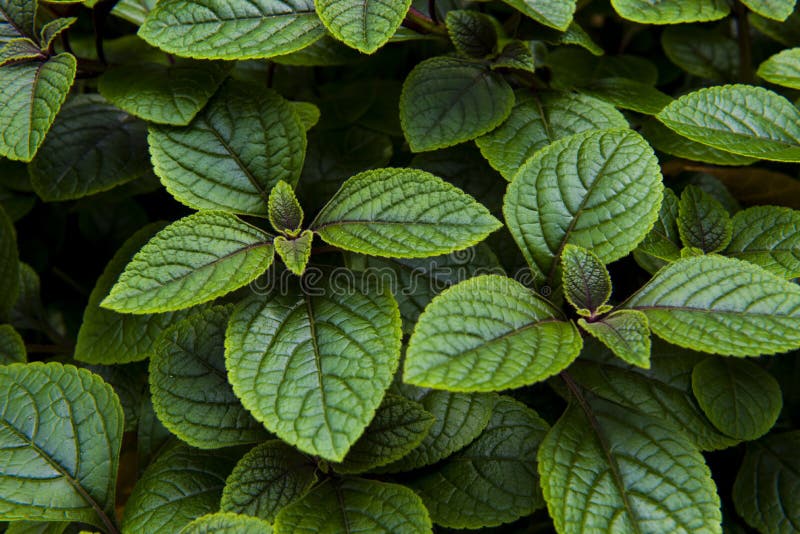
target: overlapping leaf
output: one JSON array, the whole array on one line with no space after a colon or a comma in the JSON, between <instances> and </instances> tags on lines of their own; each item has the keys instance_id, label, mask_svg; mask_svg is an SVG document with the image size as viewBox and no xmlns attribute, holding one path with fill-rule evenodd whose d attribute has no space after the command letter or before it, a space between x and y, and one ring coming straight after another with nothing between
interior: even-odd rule
<instances>
[{"instance_id":1,"label":"overlapping leaf","mask_svg":"<svg viewBox=\"0 0 800 534\"><path fill-rule=\"evenodd\" d=\"M411 4L411 0L317 0L315 3L317 14L328 29L336 38L366 54L371 54L388 42L403 20Z\"/></svg>"},{"instance_id":2,"label":"overlapping leaf","mask_svg":"<svg viewBox=\"0 0 800 534\"><path fill-rule=\"evenodd\" d=\"M737 213L732 220L732 239L723 254L751 262L783 278L791 279L800 276L800 212L786 208L771 206L756 206Z\"/></svg>"},{"instance_id":3,"label":"overlapping leaf","mask_svg":"<svg viewBox=\"0 0 800 534\"><path fill-rule=\"evenodd\" d=\"M781 51L781 52L770 57L759 66L757 73L760 77L769 82L794 89L800 89L800 48L794 48Z\"/></svg>"},{"instance_id":4,"label":"overlapping leaf","mask_svg":"<svg viewBox=\"0 0 800 534\"><path fill-rule=\"evenodd\" d=\"M205 515L194 520L181 530L179 534L271 534L272 530L271 525L267 522L257 518L228 512L219 512Z\"/></svg>"},{"instance_id":5,"label":"overlapping leaf","mask_svg":"<svg viewBox=\"0 0 800 534\"><path fill-rule=\"evenodd\" d=\"M609 348L616 356L629 363L646 369L650 367L650 357L651 343L649 325L646 316L641 312L634 310L619 310L597 320L590 322L582 318L578 320L579 325Z\"/></svg>"},{"instance_id":6,"label":"overlapping leaf","mask_svg":"<svg viewBox=\"0 0 800 534\"><path fill-rule=\"evenodd\" d=\"M507 4L511 6L540 23L554 28L560 30L566 30L572 19L573 14L576 8L576 0L502 0Z\"/></svg>"},{"instance_id":7,"label":"overlapping leaf","mask_svg":"<svg viewBox=\"0 0 800 534\"><path fill-rule=\"evenodd\" d=\"M729 215L720 202L697 186L689 186L682 192L679 204L679 213L677 224L683 246L697 248L706 253L712 253L717 252L725 248L731 240L732 226Z\"/></svg>"},{"instance_id":8,"label":"overlapping leaf","mask_svg":"<svg viewBox=\"0 0 800 534\"><path fill-rule=\"evenodd\" d=\"M651 0L611 0L612 5L619 15L625 19L644 24L672 24L692 22L703 22L721 19L730 12L729 4L724 0L659 0L655 2Z\"/></svg>"}]
</instances>

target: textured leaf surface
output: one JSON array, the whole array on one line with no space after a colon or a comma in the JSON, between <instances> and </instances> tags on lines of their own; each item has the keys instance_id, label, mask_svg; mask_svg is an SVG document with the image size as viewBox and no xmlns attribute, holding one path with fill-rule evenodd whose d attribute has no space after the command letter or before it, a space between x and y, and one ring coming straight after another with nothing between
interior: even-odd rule
<instances>
[{"instance_id":1,"label":"textured leaf surface","mask_svg":"<svg viewBox=\"0 0 800 534\"><path fill-rule=\"evenodd\" d=\"M261 424L254 420L242 406L228 382L225 367L225 331L231 308L215 307L189 316L163 333L156 347L149 366L149 380L154 410L165 427L190 445L204 449L217 448L261 441L267 436Z\"/></svg>"},{"instance_id":2,"label":"textured leaf surface","mask_svg":"<svg viewBox=\"0 0 800 534\"><path fill-rule=\"evenodd\" d=\"M236 450L206 451L192 448L182 443L173 443L165 449L141 476L127 502L122 523L122 534L131 534L143 532L176 532L195 519L218 510L222 488L237 458Z\"/></svg>"},{"instance_id":3,"label":"textured leaf surface","mask_svg":"<svg viewBox=\"0 0 800 534\"><path fill-rule=\"evenodd\" d=\"M446 23L448 34L455 48L465 56L476 58L484 58L494 54L498 45L498 25L491 17L472 10L452 10L447 13Z\"/></svg>"},{"instance_id":4,"label":"textured leaf surface","mask_svg":"<svg viewBox=\"0 0 800 534\"><path fill-rule=\"evenodd\" d=\"M681 158L718 165L748 165L758 160L757 159L728 152L691 140L676 133L655 119L652 118L643 122L641 133L656 150Z\"/></svg>"},{"instance_id":5,"label":"textured leaf surface","mask_svg":"<svg viewBox=\"0 0 800 534\"><path fill-rule=\"evenodd\" d=\"M720 503L713 480L701 454L677 428L663 421L602 400L593 400L590 405L572 404L544 439L538 453L539 468L544 496L557 531L561 533L578 533L587 531L657 533L663 532L722 533Z\"/></svg>"},{"instance_id":6,"label":"textured leaf surface","mask_svg":"<svg viewBox=\"0 0 800 534\"><path fill-rule=\"evenodd\" d=\"M270 192L268 202L268 215L271 224L276 231L294 233L300 230L303 221L304 215L302 208L299 203L291 186L287 183L283 181L278 181Z\"/></svg>"},{"instance_id":7,"label":"textured leaf surface","mask_svg":"<svg viewBox=\"0 0 800 534\"><path fill-rule=\"evenodd\" d=\"M720 32L713 30L705 30L700 27L679 25L666 28L661 37L662 46L667 57L677 66L689 73L702 78L717 80L728 80L735 76L739 67L739 51L736 41Z\"/></svg>"},{"instance_id":8,"label":"textured leaf surface","mask_svg":"<svg viewBox=\"0 0 800 534\"><path fill-rule=\"evenodd\" d=\"M212 514L208 514L199 518L194 520L180 531L181 534L270 534L272 531L271 525L266 521L253 517L227 512L219 512Z\"/></svg>"},{"instance_id":9,"label":"textured leaf surface","mask_svg":"<svg viewBox=\"0 0 800 534\"><path fill-rule=\"evenodd\" d=\"M5 66L0 69L0 87L3 87L3 105L0 109L0 156L14 160L31 161L42 143L65 99L75 77L77 62L71 54L63 53L44 61L23 62Z\"/></svg>"},{"instance_id":10,"label":"textured leaf surface","mask_svg":"<svg viewBox=\"0 0 800 534\"><path fill-rule=\"evenodd\" d=\"M314 10L314 0L254 0L242 3L219 0L161 0L147 16L138 33L145 41L168 52L178 55L202 59L226 59L233 60L265 58L288 53L304 48L323 36L324 28Z\"/></svg>"},{"instance_id":11,"label":"textured leaf surface","mask_svg":"<svg viewBox=\"0 0 800 534\"><path fill-rule=\"evenodd\" d=\"M127 112L150 122L175 125L187 125L205 105L223 81L231 66L221 62L200 62L188 60L180 60L174 64L165 65L156 63L121 65L106 72L100 79L98 88L102 95L116 106Z\"/></svg>"},{"instance_id":12,"label":"textured leaf surface","mask_svg":"<svg viewBox=\"0 0 800 534\"><path fill-rule=\"evenodd\" d=\"M800 347L800 286L782 280L747 262L719 256L706 256L678 260L657 273L653 279L627 301L627 307L643 311L648 318L652 331L671 343L710 353L738 356L754 356L782 352Z\"/></svg>"},{"instance_id":13,"label":"textured leaf surface","mask_svg":"<svg viewBox=\"0 0 800 534\"><path fill-rule=\"evenodd\" d=\"M41 38L41 46L42 50L48 50L53 46L54 42L60 35L77 21L77 18L73 17L69 17L67 18L58 18L47 23L42 27L40 32Z\"/></svg>"},{"instance_id":14,"label":"textured leaf surface","mask_svg":"<svg viewBox=\"0 0 800 534\"><path fill-rule=\"evenodd\" d=\"M2 47L8 40L21 37L35 37L34 27L37 3L30 0L0 0L0 47Z\"/></svg>"},{"instance_id":15,"label":"textured leaf surface","mask_svg":"<svg viewBox=\"0 0 800 534\"><path fill-rule=\"evenodd\" d=\"M341 461L372 419L391 380L399 362L401 326L398 308L391 295L363 286L343 292L326 284L314 296L293 290L284 294L250 298L239 306L230 321L226 344L226 364L233 389L251 413L282 439L304 451L335 461Z\"/></svg>"},{"instance_id":16,"label":"textured leaf surface","mask_svg":"<svg viewBox=\"0 0 800 534\"><path fill-rule=\"evenodd\" d=\"M226 481L221 500L220 510L259 517L271 522L282 508L304 495L317 480L316 472L317 466L312 458L298 452L292 447L278 440L270 440L255 447L245 455L236 465Z\"/></svg>"},{"instance_id":17,"label":"textured leaf surface","mask_svg":"<svg viewBox=\"0 0 800 534\"><path fill-rule=\"evenodd\" d=\"M275 250L284 262L287 268L293 273L299 276L302 275L310 258L312 248L313 234L310 230L305 230L297 238L289 240L282 236L277 236L274 241Z\"/></svg>"},{"instance_id":18,"label":"textured leaf surface","mask_svg":"<svg viewBox=\"0 0 800 534\"><path fill-rule=\"evenodd\" d=\"M490 275L476 277L460 283L437 296L421 315L408 346L403 378L408 384L458 391L493 391L519 387L543 380L566 368L577 356L582 346L580 336L574 324L560 320L560 313L550 304L514 280L500 276Z\"/></svg>"},{"instance_id":19,"label":"textured leaf surface","mask_svg":"<svg viewBox=\"0 0 800 534\"><path fill-rule=\"evenodd\" d=\"M266 215L269 192L279 180L296 185L303 165L306 143L304 127L288 102L275 92L244 82L230 81L224 85L207 107L188 127L178 127L151 125L149 142L155 172L172 195L185 204L196 209L213 209L261 216Z\"/></svg>"},{"instance_id":20,"label":"textured leaf surface","mask_svg":"<svg viewBox=\"0 0 800 534\"><path fill-rule=\"evenodd\" d=\"M706 253L718 252L726 247L731 240L732 226L728 212L715 198L696 186L689 186L682 192L679 204L679 214L677 222L680 237L684 246L697 248Z\"/></svg>"},{"instance_id":21,"label":"textured leaf surface","mask_svg":"<svg viewBox=\"0 0 800 534\"><path fill-rule=\"evenodd\" d=\"M123 430L123 413L117 397L110 386L88 371L55 363L33 363L0 366L0 449L4 458L0 470L0 517L6 520L78 521L100 526L113 517L115 484Z\"/></svg>"},{"instance_id":22,"label":"textured leaf surface","mask_svg":"<svg viewBox=\"0 0 800 534\"><path fill-rule=\"evenodd\" d=\"M730 11L728 3L724 0L611 0L611 4L620 16L631 21L647 24L672 24L718 20L726 16Z\"/></svg>"},{"instance_id":23,"label":"textured leaf surface","mask_svg":"<svg viewBox=\"0 0 800 534\"><path fill-rule=\"evenodd\" d=\"M301 499L283 509L276 518L274 528L276 533L308 533L331 534L346 532L397 533L419 534L432 532L432 526L428 513L419 497L405 486L355 478L329 480L318 486Z\"/></svg>"},{"instance_id":24,"label":"textured leaf surface","mask_svg":"<svg viewBox=\"0 0 800 534\"><path fill-rule=\"evenodd\" d=\"M147 150L145 124L113 106L98 95L77 95L65 104L52 126L51 131L29 167L31 182L37 194L46 201L60 201L78 198L107 190L138 177L150 168L150 164Z\"/></svg>"},{"instance_id":25,"label":"textured leaf surface","mask_svg":"<svg viewBox=\"0 0 800 534\"><path fill-rule=\"evenodd\" d=\"M635 310L618 310L594 322L588 322L582 318L578 320L579 325L585 330L598 339L605 345L617 356L626 362L646 369L650 367L650 354L651 346L650 331L647 318L643 313Z\"/></svg>"},{"instance_id":26,"label":"textured leaf surface","mask_svg":"<svg viewBox=\"0 0 800 534\"><path fill-rule=\"evenodd\" d=\"M611 105L591 97L575 93L544 91L533 94L517 93L516 102L510 116L503 124L491 132L475 140L484 157L510 182L518 170L534 153L557 140L574 134L593 129L626 128L628 124L624 116Z\"/></svg>"},{"instance_id":27,"label":"textured leaf surface","mask_svg":"<svg viewBox=\"0 0 800 534\"><path fill-rule=\"evenodd\" d=\"M143 23L147 15L155 6L157 0L121 0L113 7L112 14L139 26Z\"/></svg>"},{"instance_id":28,"label":"textured leaf surface","mask_svg":"<svg viewBox=\"0 0 800 534\"><path fill-rule=\"evenodd\" d=\"M658 219L650 231L634 250L634 257L641 266L653 274L665 264L680 258L681 241L677 224L679 209L679 199L671 189L665 188Z\"/></svg>"},{"instance_id":29,"label":"textured leaf surface","mask_svg":"<svg viewBox=\"0 0 800 534\"><path fill-rule=\"evenodd\" d=\"M757 365L748 361L726 358L710 357L695 366L692 375L692 387L699 404L707 416L717 428L731 437L742 440L754 440L767 433L777 420L782 407L782 395L780 386L776 379L770 374Z\"/></svg>"},{"instance_id":30,"label":"textured leaf surface","mask_svg":"<svg viewBox=\"0 0 800 534\"><path fill-rule=\"evenodd\" d=\"M387 168L360 173L347 181L319 214L310 227L326 241L346 250L372 255L395 257L424 257L442 254L466 248L479 242L502 225L485 208L468 195L434 175L420 170Z\"/></svg>"},{"instance_id":31,"label":"textured leaf surface","mask_svg":"<svg viewBox=\"0 0 800 534\"><path fill-rule=\"evenodd\" d=\"M19 295L20 262L15 228L2 207L0 207L0 319L4 316L14 307Z\"/></svg>"},{"instance_id":32,"label":"textured leaf surface","mask_svg":"<svg viewBox=\"0 0 800 534\"><path fill-rule=\"evenodd\" d=\"M360 439L353 445L342 463L333 465L334 469L341 473L361 473L390 463L403 457L419 445L426 436L436 420L435 416L426 410L418 403L394 394L387 394L371 422Z\"/></svg>"},{"instance_id":33,"label":"textured leaf surface","mask_svg":"<svg viewBox=\"0 0 800 534\"><path fill-rule=\"evenodd\" d=\"M411 0L317 0L315 4L317 13L327 28L336 38L366 54L371 54L388 42L391 37L400 26L411 4Z\"/></svg>"},{"instance_id":34,"label":"textured leaf surface","mask_svg":"<svg viewBox=\"0 0 800 534\"><path fill-rule=\"evenodd\" d=\"M24 363L27 359L26 347L22 338L12 325L0 325L0 365L8 365L12 363Z\"/></svg>"},{"instance_id":35,"label":"textured leaf surface","mask_svg":"<svg viewBox=\"0 0 800 534\"><path fill-rule=\"evenodd\" d=\"M265 271L272 262L274 251L267 234L231 215L219 212L200 212L184 218L168 226L149 241L133 258L101 305L116 311L141 314L175 310L206 302L249 283Z\"/></svg>"},{"instance_id":36,"label":"textured leaf surface","mask_svg":"<svg viewBox=\"0 0 800 534\"><path fill-rule=\"evenodd\" d=\"M783 97L765 88L742 85L727 85L698 90L681 97L662 110L656 117L662 122L677 133L694 141L737 154L775 161L800 161L800 111Z\"/></svg>"},{"instance_id":37,"label":"textured leaf surface","mask_svg":"<svg viewBox=\"0 0 800 534\"><path fill-rule=\"evenodd\" d=\"M800 516L800 457L796 454L800 446L800 430L768 436L758 441L748 444L747 452L733 487L733 498L737 511L750 525L767 534L783 534L789 532L796 532Z\"/></svg>"},{"instance_id":38,"label":"textured leaf surface","mask_svg":"<svg viewBox=\"0 0 800 534\"><path fill-rule=\"evenodd\" d=\"M515 8L540 23L554 28L560 30L566 30L572 19L573 14L576 8L576 0L502 0L507 4Z\"/></svg>"},{"instance_id":39,"label":"textured leaf surface","mask_svg":"<svg viewBox=\"0 0 800 534\"><path fill-rule=\"evenodd\" d=\"M751 262L783 278L789 279L800 277L800 211L772 206L756 206L739 212L732 218L732 239L723 254Z\"/></svg>"},{"instance_id":40,"label":"textured leaf surface","mask_svg":"<svg viewBox=\"0 0 800 534\"><path fill-rule=\"evenodd\" d=\"M610 298L612 289L609 275L603 263L590 251L578 246L568 244L564 248L561 258L562 263L563 285L566 299L582 314L594 315Z\"/></svg>"},{"instance_id":41,"label":"textured leaf surface","mask_svg":"<svg viewBox=\"0 0 800 534\"><path fill-rule=\"evenodd\" d=\"M796 0L742 0L742 3L748 7L754 12L768 18L779 21L783 21L792 14L796 4Z\"/></svg>"},{"instance_id":42,"label":"textured leaf surface","mask_svg":"<svg viewBox=\"0 0 800 534\"><path fill-rule=\"evenodd\" d=\"M594 80L579 90L584 93L612 104L617 107L649 115L656 114L672 101L671 97L647 84L633 79L618 77L611 77Z\"/></svg>"},{"instance_id":43,"label":"textured leaf surface","mask_svg":"<svg viewBox=\"0 0 800 534\"><path fill-rule=\"evenodd\" d=\"M406 78L400 102L400 114L402 127L412 151L421 152L451 146L473 139L494 129L508 117L514 104L514 95L511 88L501 75L481 64L453 57L435 57L419 63Z\"/></svg>"},{"instance_id":44,"label":"textured leaf surface","mask_svg":"<svg viewBox=\"0 0 800 534\"><path fill-rule=\"evenodd\" d=\"M657 219L663 188L658 162L649 145L635 132L627 130L586 131L559 141L540 151L521 168L509 188L504 203L504 213L508 227L531 267L549 279L551 284L557 279L558 258L566 244L571 243L593 251L602 262L608 263L626 255L643 239Z\"/></svg>"},{"instance_id":45,"label":"textured leaf surface","mask_svg":"<svg viewBox=\"0 0 800 534\"><path fill-rule=\"evenodd\" d=\"M544 505L536 469L536 455L539 446L550 426L532 410L509 397L500 397L495 404L490 422L481 435L467 447L436 466L433 471L411 481L410 485L421 497L436 524L452 528L476 528L499 525L529 514Z\"/></svg>"},{"instance_id":46,"label":"textured leaf surface","mask_svg":"<svg viewBox=\"0 0 800 534\"><path fill-rule=\"evenodd\" d=\"M800 89L800 48L794 48L781 51L781 52L770 57L760 65L757 72L758 76L767 81L775 84L794 89Z\"/></svg>"}]
</instances>

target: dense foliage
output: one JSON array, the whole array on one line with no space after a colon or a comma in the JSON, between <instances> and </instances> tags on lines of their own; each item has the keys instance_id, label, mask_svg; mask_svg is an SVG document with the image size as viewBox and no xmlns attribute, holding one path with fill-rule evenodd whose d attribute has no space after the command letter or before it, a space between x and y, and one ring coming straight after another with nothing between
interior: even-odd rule
<instances>
[{"instance_id":1,"label":"dense foliage","mask_svg":"<svg viewBox=\"0 0 800 534\"><path fill-rule=\"evenodd\" d=\"M800 532L800 210L800 14L791 0L0 0L0 522L6 532L206 533L363 532L416 533L479 529L489 532L642 533Z\"/></svg>"}]
</instances>

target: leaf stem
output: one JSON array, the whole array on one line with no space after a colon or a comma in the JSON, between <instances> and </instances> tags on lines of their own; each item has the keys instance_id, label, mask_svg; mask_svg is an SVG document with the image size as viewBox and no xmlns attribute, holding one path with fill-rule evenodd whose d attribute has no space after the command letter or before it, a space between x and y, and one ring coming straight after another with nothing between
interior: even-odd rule
<instances>
[{"instance_id":1,"label":"leaf stem","mask_svg":"<svg viewBox=\"0 0 800 534\"><path fill-rule=\"evenodd\" d=\"M437 13L436 8L436 0L428 0L428 8L429 14L433 23L438 24L439 22Z\"/></svg>"},{"instance_id":2,"label":"leaf stem","mask_svg":"<svg viewBox=\"0 0 800 534\"><path fill-rule=\"evenodd\" d=\"M402 25L419 33L426 34L435 34L447 37L448 36L446 28L443 24L435 21L418 10L418 9L411 7L408 12L402 24Z\"/></svg>"},{"instance_id":3,"label":"leaf stem","mask_svg":"<svg viewBox=\"0 0 800 534\"><path fill-rule=\"evenodd\" d=\"M744 83L752 83L754 79L752 65L752 49L749 22L748 11L740 0L735 0L734 6L737 22L737 36L739 48L739 74L740 80Z\"/></svg>"}]
</instances>

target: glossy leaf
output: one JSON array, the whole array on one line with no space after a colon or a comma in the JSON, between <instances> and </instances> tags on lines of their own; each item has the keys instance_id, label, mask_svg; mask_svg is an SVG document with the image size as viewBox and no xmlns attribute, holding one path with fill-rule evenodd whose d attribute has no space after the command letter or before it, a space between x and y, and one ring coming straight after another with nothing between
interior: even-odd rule
<instances>
[{"instance_id":1,"label":"glossy leaf","mask_svg":"<svg viewBox=\"0 0 800 534\"><path fill-rule=\"evenodd\" d=\"M317 0L315 4L317 13L322 21L333 36L350 46L366 54L371 54L388 42L391 37L400 26L411 4L411 0L376 0L372 1L356 0Z\"/></svg>"},{"instance_id":2,"label":"glossy leaf","mask_svg":"<svg viewBox=\"0 0 800 534\"><path fill-rule=\"evenodd\" d=\"M651 344L649 324L645 315L641 312L633 310L618 310L595 321L590 322L582 318L578 320L578 324L585 330L604 344L617 356L626 362L646 369L650 368L650 356Z\"/></svg>"},{"instance_id":3,"label":"glossy leaf","mask_svg":"<svg viewBox=\"0 0 800 534\"><path fill-rule=\"evenodd\" d=\"M783 21L792 14L795 8L796 0L742 0L742 3L756 13L765 17L779 21Z\"/></svg>"},{"instance_id":4,"label":"glossy leaf","mask_svg":"<svg viewBox=\"0 0 800 534\"><path fill-rule=\"evenodd\" d=\"M737 213L732 220L732 239L725 251L725 255L751 262L783 278L790 279L800 277L800 211L773 206L756 206Z\"/></svg>"},{"instance_id":5,"label":"glossy leaf","mask_svg":"<svg viewBox=\"0 0 800 534\"><path fill-rule=\"evenodd\" d=\"M724 0L670 0L654 2L650 0L611 0L611 4L620 16L631 21L646 24L673 24L693 22L703 22L721 19L729 14L729 4Z\"/></svg>"},{"instance_id":6,"label":"glossy leaf","mask_svg":"<svg viewBox=\"0 0 800 534\"><path fill-rule=\"evenodd\" d=\"M581 92L610 103L617 107L649 115L656 114L673 101L669 96L649 85L636 80L618 77L596 79L580 88Z\"/></svg>"},{"instance_id":7,"label":"glossy leaf","mask_svg":"<svg viewBox=\"0 0 800 534\"><path fill-rule=\"evenodd\" d=\"M310 230L305 230L296 238L290 240L282 236L277 236L273 243L276 251L288 269L296 275L301 276L305 270L311 255L312 248L313 234Z\"/></svg>"},{"instance_id":8,"label":"glossy leaf","mask_svg":"<svg viewBox=\"0 0 800 534\"><path fill-rule=\"evenodd\" d=\"M760 65L757 72L758 76L767 81L775 84L794 89L800 89L800 48L794 48L781 51L781 52L770 57Z\"/></svg>"},{"instance_id":9,"label":"glossy leaf","mask_svg":"<svg viewBox=\"0 0 800 534\"><path fill-rule=\"evenodd\" d=\"M26 37L34 38L35 34L34 30L37 2L36 0L0 0L0 48L8 41L15 38Z\"/></svg>"},{"instance_id":10,"label":"glossy leaf","mask_svg":"<svg viewBox=\"0 0 800 534\"><path fill-rule=\"evenodd\" d=\"M563 285L566 298L581 315L593 315L606 304L611 295L611 281L604 264L590 251L568 243L564 248L561 256Z\"/></svg>"},{"instance_id":11,"label":"glossy leaf","mask_svg":"<svg viewBox=\"0 0 800 534\"><path fill-rule=\"evenodd\" d=\"M208 514L198 518L193 521L181 530L179 534L270 534L272 531L271 525L267 522L260 519L243 515L227 512L216 512L218 513Z\"/></svg>"},{"instance_id":12,"label":"glossy leaf","mask_svg":"<svg viewBox=\"0 0 800 534\"><path fill-rule=\"evenodd\" d=\"M576 0L502 0L507 4L511 6L540 23L554 28L560 30L566 30L572 20L573 14L576 8Z\"/></svg>"},{"instance_id":13,"label":"glossy leaf","mask_svg":"<svg viewBox=\"0 0 800 534\"><path fill-rule=\"evenodd\" d=\"M664 51L668 58L676 65L690 74L703 78L715 80L728 80L735 76L739 67L739 51L736 41L715 30L705 30L700 27L679 25L666 28L662 34L661 40Z\"/></svg>"},{"instance_id":14,"label":"glossy leaf","mask_svg":"<svg viewBox=\"0 0 800 534\"><path fill-rule=\"evenodd\" d=\"M652 117L642 123L641 133L656 150L681 158L718 165L736 166L743 165L748 165L757 161L757 159L728 152L691 140L676 133Z\"/></svg>"},{"instance_id":15,"label":"glossy leaf","mask_svg":"<svg viewBox=\"0 0 800 534\"><path fill-rule=\"evenodd\" d=\"M718 252L726 247L731 240L732 226L728 212L717 200L697 186L688 186L681 194L677 224L683 246L697 248L706 253Z\"/></svg>"}]
</instances>

